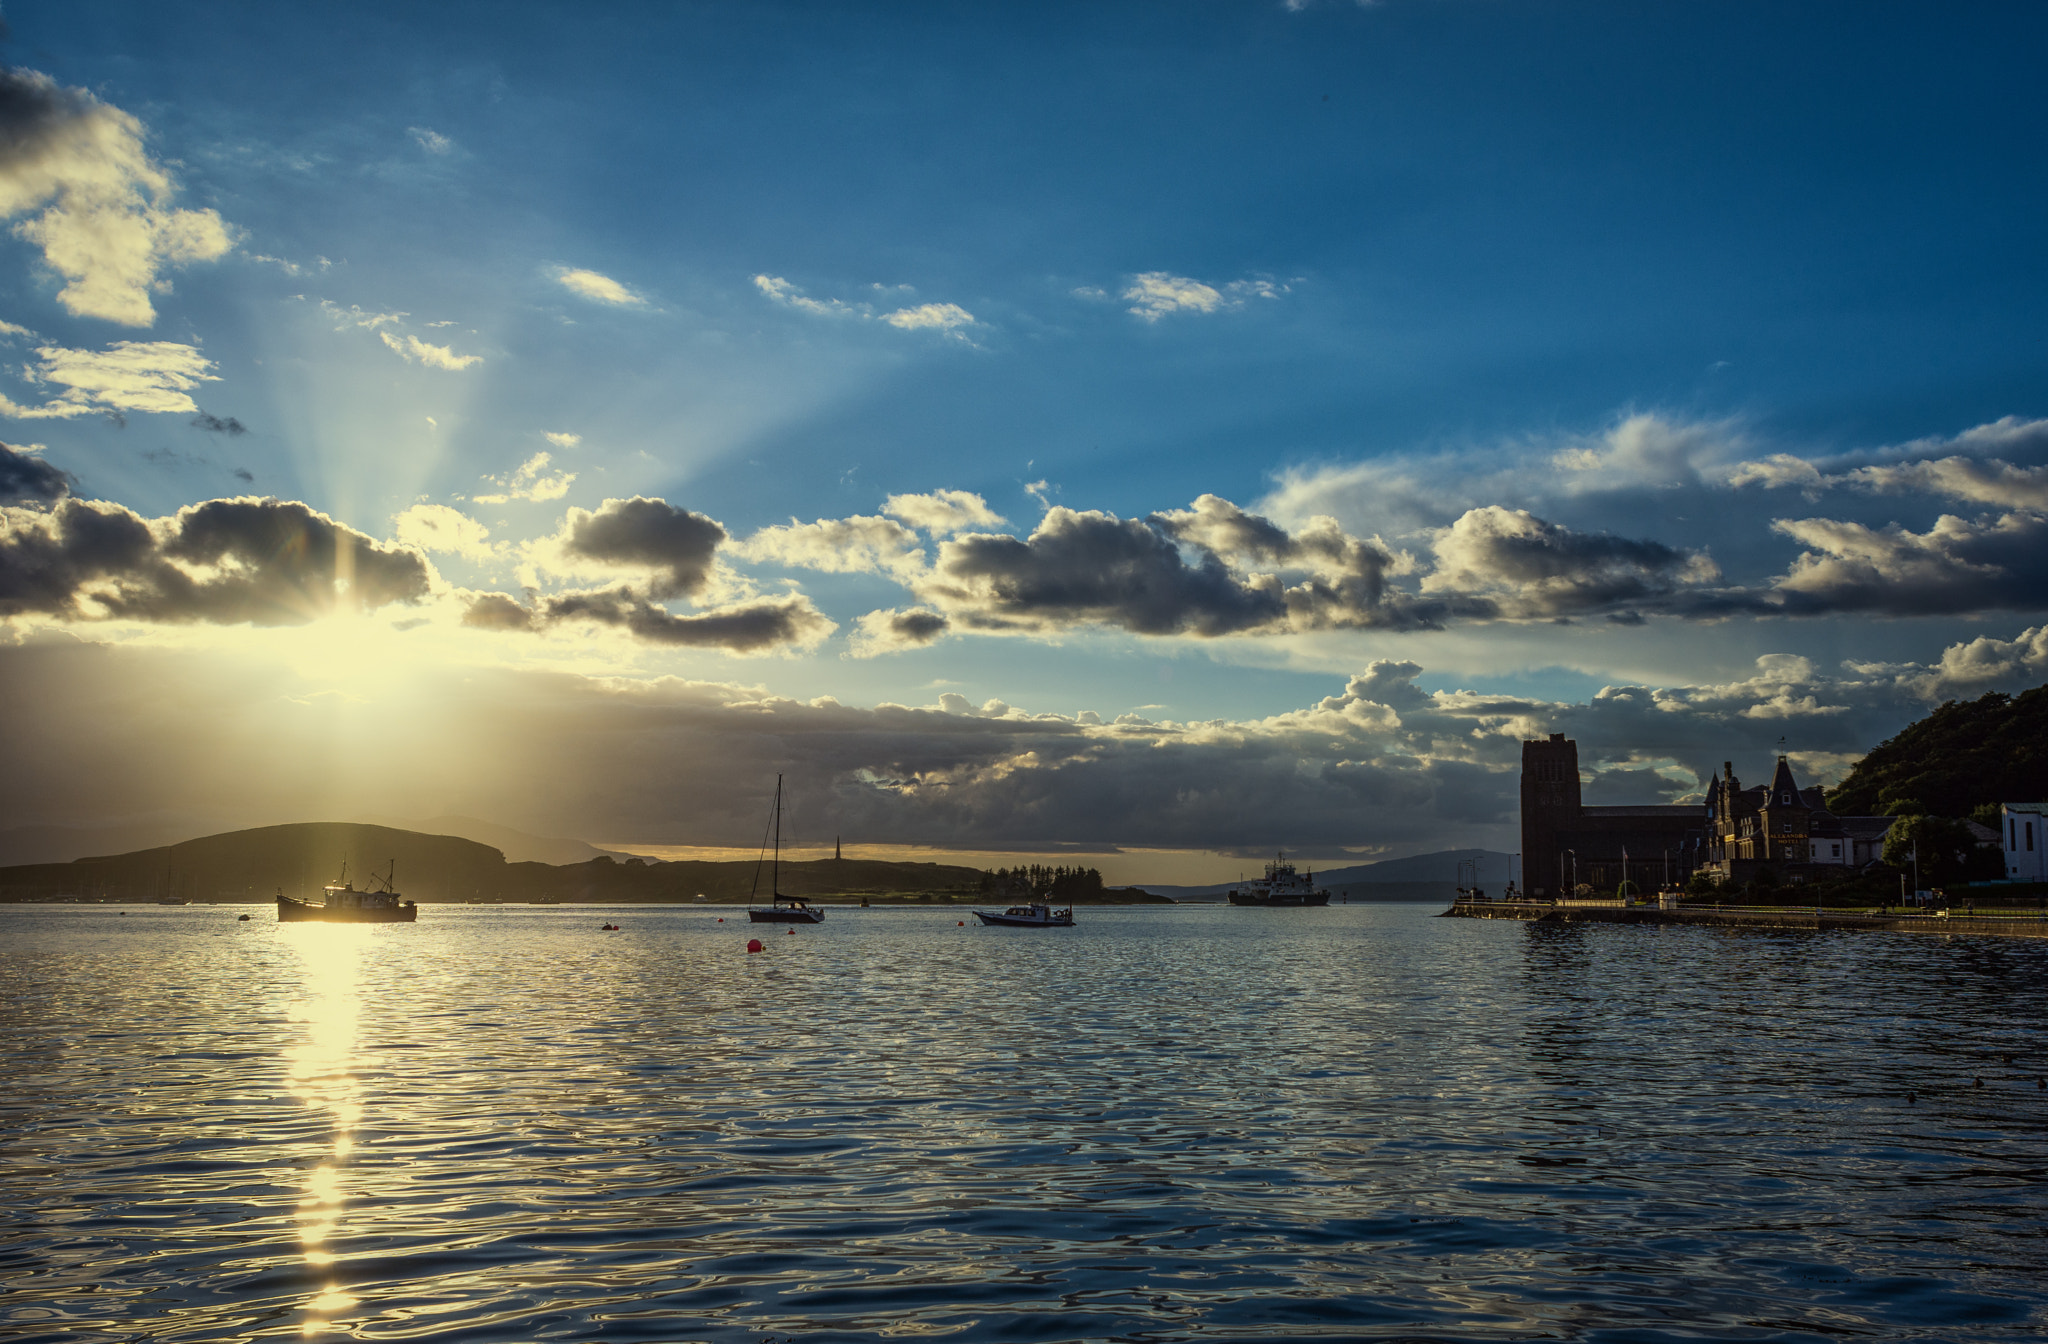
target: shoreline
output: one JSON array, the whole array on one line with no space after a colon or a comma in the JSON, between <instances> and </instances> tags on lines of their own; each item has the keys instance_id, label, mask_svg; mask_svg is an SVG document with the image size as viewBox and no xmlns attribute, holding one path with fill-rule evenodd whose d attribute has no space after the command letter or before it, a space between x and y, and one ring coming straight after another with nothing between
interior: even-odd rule
<instances>
[{"instance_id":1,"label":"shoreline","mask_svg":"<svg viewBox=\"0 0 2048 1344\"><path fill-rule=\"evenodd\" d=\"M2048 915L2035 912L2006 912L1963 914L1883 914L1817 911L1788 906L1772 907L1739 906L1658 908L1653 906L1561 905L1534 902L1456 901L1439 915L1444 918L1508 919L1537 923L1568 924L1596 923L1638 925L1926 933L1948 935L2048 938Z\"/></svg>"}]
</instances>

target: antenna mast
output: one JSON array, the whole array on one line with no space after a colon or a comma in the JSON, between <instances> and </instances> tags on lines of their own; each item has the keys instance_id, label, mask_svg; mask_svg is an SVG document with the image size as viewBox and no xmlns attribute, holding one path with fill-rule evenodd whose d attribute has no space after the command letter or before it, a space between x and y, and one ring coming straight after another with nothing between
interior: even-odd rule
<instances>
[{"instance_id":1,"label":"antenna mast","mask_svg":"<svg viewBox=\"0 0 2048 1344\"><path fill-rule=\"evenodd\" d=\"M779 860L780 818L782 787L782 775L778 773L775 802L774 839L774 854L771 870L771 895L779 897Z\"/></svg>"}]
</instances>

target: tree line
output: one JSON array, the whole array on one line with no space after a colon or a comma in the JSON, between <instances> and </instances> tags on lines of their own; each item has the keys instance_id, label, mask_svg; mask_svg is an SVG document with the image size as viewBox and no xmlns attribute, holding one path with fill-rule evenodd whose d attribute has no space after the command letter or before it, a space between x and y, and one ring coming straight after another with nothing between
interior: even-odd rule
<instances>
[{"instance_id":1,"label":"tree line","mask_svg":"<svg viewBox=\"0 0 2048 1344\"><path fill-rule=\"evenodd\" d=\"M1036 901L1062 901L1085 900L1102 895L1104 888L1100 872L1093 868L1058 866L1026 865L1011 869L983 870L979 890L984 894L1001 894L1017 897L1027 896Z\"/></svg>"}]
</instances>

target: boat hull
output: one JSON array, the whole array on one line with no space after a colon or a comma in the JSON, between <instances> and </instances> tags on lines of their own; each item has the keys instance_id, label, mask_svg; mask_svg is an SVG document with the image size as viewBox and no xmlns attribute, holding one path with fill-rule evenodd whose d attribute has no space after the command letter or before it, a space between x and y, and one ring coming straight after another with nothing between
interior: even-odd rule
<instances>
[{"instance_id":1,"label":"boat hull","mask_svg":"<svg viewBox=\"0 0 2048 1344\"><path fill-rule=\"evenodd\" d=\"M280 896L277 902L278 922L324 922L379 923L417 922L417 905L408 902L394 907L350 908L315 905Z\"/></svg>"},{"instance_id":2,"label":"boat hull","mask_svg":"<svg viewBox=\"0 0 2048 1344\"><path fill-rule=\"evenodd\" d=\"M812 924L822 923L824 917L822 912L805 910L765 910L751 909L747 912L751 921L757 923Z\"/></svg>"},{"instance_id":3,"label":"boat hull","mask_svg":"<svg viewBox=\"0 0 2048 1344\"><path fill-rule=\"evenodd\" d=\"M1274 908L1281 907L1321 907L1329 905L1329 892L1323 892L1266 897L1235 892L1230 894L1229 901L1233 906Z\"/></svg>"},{"instance_id":4,"label":"boat hull","mask_svg":"<svg viewBox=\"0 0 2048 1344\"><path fill-rule=\"evenodd\" d=\"M1060 928L1073 927L1074 921L1071 916L1047 918L1021 917L976 910L977 918L985 925L1026 928Z\"/></svg>"}]
</instances>

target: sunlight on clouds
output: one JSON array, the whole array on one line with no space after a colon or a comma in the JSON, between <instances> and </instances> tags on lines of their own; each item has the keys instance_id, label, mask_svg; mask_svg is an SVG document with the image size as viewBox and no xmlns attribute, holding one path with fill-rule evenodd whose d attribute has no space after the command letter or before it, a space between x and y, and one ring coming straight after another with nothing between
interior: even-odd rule
<instances>
[{"instance_id":1,"label":"sunlight on clouds","mask_svg":"<svg viewBox=\"0 0 2048 1344\"><path fill-rule=\"evenodd\" d=\"M566 432L546 432L542 435L547 441L562 449L571 449L580 445L582 441L582 435Z\"/></svg>"},{"instance_id":2,"label":"sunlight on clouds","mask_svg":"<svg viewBox=\"0 0 2048 1344\"><path fill-rule=\"evenodd\" d=\"M454 354L449 346L429 344L409 334L399 338L388 332L378 332L380 338L387 347L409 361L430 367L453 371L465 370L485 362L481 356Z\"/></svg>"},{"instance_id":3,"label":"sunlight on clouds","mask_svg":"<svg viewBox=\"0 0 2048 1344\"><path fill-rule=\"evenodd\" d=\"M426 551L459 555L482 563L498 557L499 549L490 542L488 528L447 505L416 504L393 518L393 539L401 543L414 546Z\"/></svg>"},{"instance_id":4,"label":"sunlight on clouds","mask_svg":"<svg viewBox=\"0 0 2048 1344\"><path fill-rule=\"evenodd\" d=\"M1191 278L1160 271L1137 274L1120 296L1132 305L1127 311L1150 323L1173 313L1210 313L1239 308L1250 298L1275 299L1289 287L1264 280L1249 279L1232 282L1220 288ZM1077 294L1088 297L1099 291L1077 290Z\"/></svg>"},{"instance_id":5,"label":"sunlight on clouds","mask_svg":"<svg viewBox=\"0 0 2048 1344\"><path fill-rule=\"evenodd\" d=\"M38 347L39 364L26 372L32 382L62 384L66 389L58 398L39 407L21 405L0 394L0 413L21 419L61 419L106 412L197 414L199 408L188 394L203 381L218 381L212 363L194 346L173 342L123 342L98 352L51 346Z\"/></svg>"},{"instance_id":6,"label":"sunlight on clouds","mask_svg":"<svg viewBox=\"0 0 2048 1344\"><path fill-rule=\"evenodd\" d=\"M324 299L319 302L320 310L335 322L337 331L346 330L352 327L373 330L385 325L401 323L408 315L405 311L383 312L367 310L353 304L345 309L330 301Z\"/></svg>"},{"instance_id":7,"label":"sunlight on clouds","mask_svg":"<svg viewBox=\"0 0 2048 1344\"><path fill-rule=\"evenodd\" d=\"M150 326L156 318L150 295L167 287L157 276L164 267L217 259L234 246L227 226L215 210L171 210L177 184L143 149L144 129L136 118L80 89L64 89L39 71L13 70L0 73L0 98L6 103L9 132L0 148L0 218L46 209L15 226L15 235L41 248L46 263L68 282L56 298L69 313L135 326Z\"/></svg>"},{"instance_id":8,"label":"sunlight on clouds","mask_svg":"<svg viewBox=\"0 0 2048 1344\"><path fill-rule=\"evenodd\" d=\"M880 320L904 330L927 329L949 331L959 327L972 325L976 322L972 314L957 305L949 303L927 303L916 307L897 310L883 315Z\"/></svg>"},{"instance_id":9,"label":"sunlight on clouds","mask_svg":"<svg viewBox=\"0 0 2048 1344\"><path fill-rule=\"evenodd\" d=\"M577 268L564 268L557 273L556 279L562 286L587 299L616 306L644 306L645 300L616 280L593 270Z\"/></svg>"},{"instance_id":10,"label":"sunlight on clouds","mask_svg":"<svg viewBox=\"0 0 2048 1344\"><path fill-rule=\"evenodd\" d=\"M531 457L507 477L483 477L486 482L500 488L498 493L475 496L478 503L505 503L513 500L544 501L559 499L565 496L577 473L569 472L549 472L553 455L543 450Z\"/></svg>"},{"instance_id":11,"label":"sunlight on clouds","mask_svg":"<svg viewBox=\"0 0 2048 1344\"><path fill-rule=\"evenodd\" d=\"M408 132L422 149L431 154L438 155L447 155L455 148L454 143L452 139L429 128L421 126L408 127Z\"/></svg>"},{"instance_id":12,"label":"sunlight on clouds","mask_svg":"<svg viewBox=\"0 0 2048 1344\"><path fill-rule=\"evenodd\" d=\"M881 511L933 536L947 535L974 527L998 527L1006 525L1006 520L989 508L982 496L967 491L943 489L923 494L899 494L888 496Z\"/></svg>"}]
</instances>

